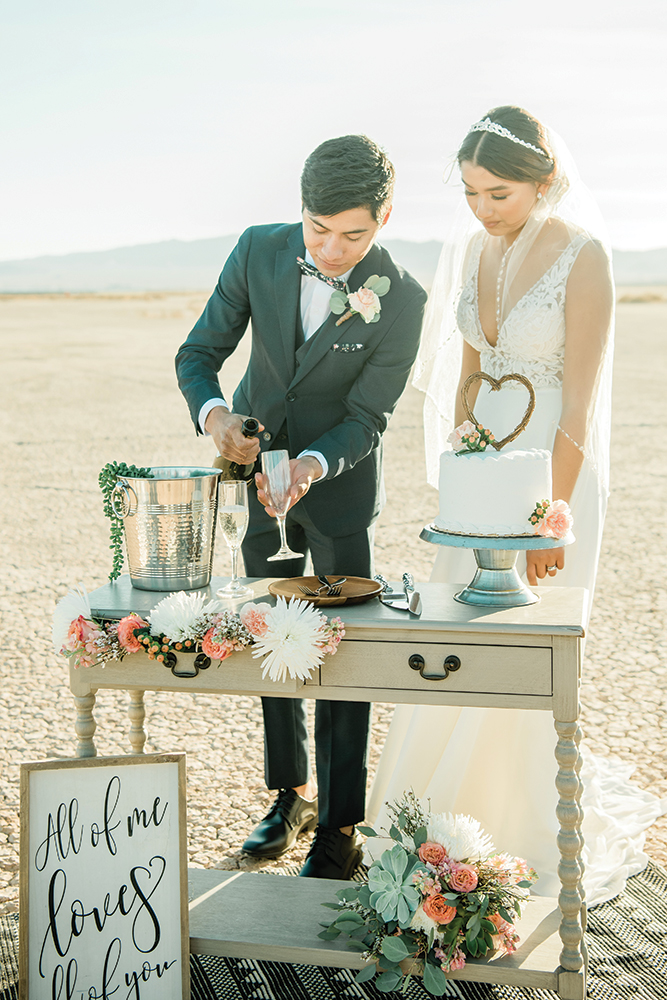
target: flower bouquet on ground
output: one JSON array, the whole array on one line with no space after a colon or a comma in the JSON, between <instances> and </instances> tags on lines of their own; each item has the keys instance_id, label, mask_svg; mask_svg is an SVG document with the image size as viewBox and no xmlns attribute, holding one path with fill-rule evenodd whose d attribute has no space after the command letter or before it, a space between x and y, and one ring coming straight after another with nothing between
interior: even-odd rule
<instances>
[{"instance_id":1,"label":"flower bouquet on ground","mask_svg":"<svg viewBox=\"0 0 667 1000\"><path fill-rule=\"evenodd\" d=\"M537 875L523 860L495 852L489 837L470 816L427 813L411 790L397 804L389 807L395 819L389 834L394 844L369 866L368 882L340 890L337 894L340 902L323 904L339 912L318 936L328 941L346 933L350 946L372 962L358 973L356 982L364 982L377 976L375 986L384 993L396 990L405 977L404 991L412 974L423 975L424 989L438 997L447 990L446 973L462 969L468 958L477 958L497 949L508 955L516 950L519 938L514 926ZM372 828L358 827L366 836L379 836Z\"/></svg>"},{"instance_id":2,"label":"flower bouquet on ground","mask_svg":"<svg viewBox=\"0 0 667 1000\"><path fill-rule=\"evenodd\" d=\"M162 599L145 619L133 613L118 621L94 619L86 590L79 588L69 592L56 607L53 623L54 649L73 661L75 667L91 667L112 660L122 660L127 654L141 651L172 669L176 666L179 653L196 653L195 665L199 669L207 669L213 660L223 661L235 651L253 646L252 657L264 657L262 677L284 682L287 677L306 680L327 654L334 654L346 631L340 618L328 619L309 603L292 597L288 604L281 596L274 607L267 603L248 603L236 615L224 609L220 601L207 601L202 594L179 592Z\"/></svg>"}]
</instances>

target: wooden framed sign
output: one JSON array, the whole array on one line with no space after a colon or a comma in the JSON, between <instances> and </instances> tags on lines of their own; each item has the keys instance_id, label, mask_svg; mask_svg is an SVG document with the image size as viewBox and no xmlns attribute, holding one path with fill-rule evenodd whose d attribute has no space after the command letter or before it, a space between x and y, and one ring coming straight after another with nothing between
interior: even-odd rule
<instances>
[{"instance_id":1,"label":"wooden framed sign","mask_svg":"<svg viewBox=\"0 0 667 1000\"><path fill-rule=\"evenodd\" d=\"M179 753L29 762L21 765L20 917L20 1000L189 1000L189 940L187 890L185 754Z\"/></svg>"}]
</instances>

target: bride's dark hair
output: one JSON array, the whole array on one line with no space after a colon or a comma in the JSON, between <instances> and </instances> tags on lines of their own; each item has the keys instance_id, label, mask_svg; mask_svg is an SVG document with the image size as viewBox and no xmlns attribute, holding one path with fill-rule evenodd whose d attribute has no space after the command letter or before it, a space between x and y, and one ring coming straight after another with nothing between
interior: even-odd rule
<instances>
[{"instance_id":1,"label":"bride's dark hair","mask_svg":"<svg viewBox=\"0 0 667 1000\"><path fill-rule=\"evenodd\" d=\"M544 183L554 171L555 163L549 144L546 129L533 115L516 106L500 106L489 111L484 117L508 130L513 136L544 151L544 155L494 132L484 131L472 131L467 134L460 147L457 156L458 164L468 161L487 170L500 178L520 182Z\"/></svg>"}]
</instances>

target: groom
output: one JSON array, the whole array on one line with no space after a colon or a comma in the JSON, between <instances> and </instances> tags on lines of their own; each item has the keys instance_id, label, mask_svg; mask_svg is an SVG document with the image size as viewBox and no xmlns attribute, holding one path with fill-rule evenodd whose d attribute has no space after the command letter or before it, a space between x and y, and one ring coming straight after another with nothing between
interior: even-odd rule
<instances>
[{"instance_id":1,"label":"groom","mask_svg":"<svg viewBox=\"0 0 667 1000\"><path fill-rule=\"evenodd\" d=\"M351 135L325 141L307 158L301 178L302 223L251 227L244 233L226 263L215 291L176 358L177 375L197 432L210 434L221 455L243 465L254 462L260 450L286 449L290 455L292 504L287 519L288 543L295 552L310 552L315 574L370 577L372 570L373 525L382 507L382 435L406 383L417 350L426 293L375 241L391 212L395 170L381 149L365 136ZM315 737L319 803L309 764L305 708L301 699L262 698L265 728L265 776L268 787L279 791L271 810L242 847L255 858L278 858L291 848L300 832L318 827L301 875L348 879L360 859L360 844L353 826L364 817L367 747L371 706L365 703L316 701ZM306 558L266 563L279 546L276 520L267 516L263 477L257 476L258 490L250 489L250 522L242 548L247 576L302 576ZM358 312L339 325L328 304L335 287L355 293L372 274L390 278L390 290L374 303L380 317L368 324ZM252 320L252 356L229 408L221 392L216 374L240 341ZM261 421L257 438L244 438L240 425L249 414Z\"/></svg>"}]
</instances>

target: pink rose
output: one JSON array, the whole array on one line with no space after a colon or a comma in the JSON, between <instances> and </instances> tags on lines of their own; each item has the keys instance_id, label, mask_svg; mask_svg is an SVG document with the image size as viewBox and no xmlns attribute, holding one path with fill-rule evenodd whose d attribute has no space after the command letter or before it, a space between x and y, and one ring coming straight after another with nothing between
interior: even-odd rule
<instances>
[{"instance_id":1,"label":"pink rose","mask_svg":"<svg viewBox=\"0 0 667 1000\"><path fill-rule=\"evenodd\" d=\"M68 631L68 640L65 644L65 648L72 650L80 643L84 645L93 641L100 635L99 629L91 622L80 615L77 619L73 620L70 625Z\"/></svg>"},{"instance_id":2,"label":"pink rose","mask_svg":"<svg viewBox=\"0 0 667 1000\"><path fill-rule=\"evenodd\" d=\"M455 451L456 450L464 445L464 437L474 430L474 425L471 421L467 420L453 430L448 437L448 442L452 444Z\"/></svg>"},{"instance_id":3,"label":"pink rose","mask_svg":"<svg viewBox=\"0 0 667 1000\"><path fill-rule=\"evenodd\" d=\"M133 653L144 649L143 645L134 634L134 630L142 627L146 627L147 623L139 616L134 613L125 617L118 622L117 632L120 645L129 653Z\"/></svg>"},{"instance_id":4,"label":"pink rose","mask_svg":"<svg viewBox=\"0 0 667 1000\"><path fill-rule=\"evenodd\" d=\"M456 915L456 908L448 905L444 897L439 892L426 897L423 903L423 912L431 919L439 925L449 924L453 920Z\"/></svg>"},{"instance_id":5,"label":"pink rose","mask_svg":"<svg viewBox=\"0 0 667 1000\"><path fill-rule=\"evenodd\" d=\"M245 605L240 611L239 616L243 624L253 636L260 637L266 634L268 626L266 622L266 615L271 610L271 606L267 603L260 603L256 604L251 602Z\"/></svg>"},{"instance_id":6,"label":"pink rose","mask_svg":"<svg viewBox=\"0 0 667 1000\"><path fill-rule=\"evenodd\" d=\"M213 640L215 628L210 628L202 639L202 650L209 658L223 660L230 656L233 650L233 644L224 638L219 644Z\"/></svg>"},{"instance_id":7,"label":"pink rose","mask_svg":"<svg viewBox=\"0 0 667 1000\"><path fill-rule=\"evenodd\" d=\"M354 311L360 314L366 323L370 323L373 319L381 310L381 305L377 294L371 289L362 286L358 291L349 295L348 299L350 308Z\"/></svg>"},{"instance_id":8,"label":"pink rose","mask_svg":"<svg viewBox=\"0 0 667 1000\"><path fill-rule=\"evenodd\" d=\"M540 521L535 532L544 537L550 537L558 539L564 538L572 528L573 520L569 506L564 500L557 500L552 502L546 511L544 516Z\"/></svg>"},{"instance_id":9,"label":"pink rose","mask_svg":"<svg viewBox=\"0 0 667 1000\"><path fill-rule=\"evenodd\" d=\"M452 868L449 880L449 885L452 890L458 892L471 892L477 887L478 881L477 873L472 866L465 864L457 864Z\"/></svg>"},{"instance_id":10,"label":"pink rose","mask_svg":"<svg viewBox=\"0 0 667 1000\"><path fill-rule=\"evenodd\" d=\"M445 849L442 845L432 842L426 841L418 849L419 858L424 862L436 867L442 863L446 857Z\"/></svg>"}]
</instances>

